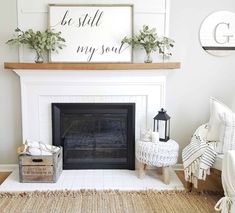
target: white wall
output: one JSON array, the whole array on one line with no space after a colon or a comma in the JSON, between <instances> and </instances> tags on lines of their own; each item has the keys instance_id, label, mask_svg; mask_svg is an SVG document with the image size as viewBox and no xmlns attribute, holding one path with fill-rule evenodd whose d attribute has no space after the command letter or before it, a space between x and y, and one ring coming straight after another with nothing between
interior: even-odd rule
<instances>
[{"instance_id":1,"label":"white wall","mask_svg":"<svg viewBox=\"0 0 235 213\"><path fill-rule=\"evenodd\" d=\"M18 55L16 49L12 49L8 47L5 43L9 38L12 34L12 32L17 26L16 0L9 0L7 1L1 1L0 12L0 163L15 163L17 158L16 151L17 146L21 143L21 126L20 103L20 94L19 79L17 75L11 71L7 71L3 69L3 65L4 61L18 61Z\"/></svg>"},{"instance_id":2,"label":"white wall","mask_svg":"<svg viewBox=\"0 0 235 213\"><path fill-rule=\"evenodd\" d=\"M208 121L209 117L209 97L212 96L216 97L221 100L235 111L235 54L227 57L216 57L208 54L201 48L198 36L201 23L206 16L211 13L218 10L228 10L235 13L235 0L209 0L205 1L201 0L196 1L180 0L175 1L173 0L171 2L170 27L170 36L175 39L176 43L175 53L174 57L179 58L182 63L182 67L180 71L173 72L168 75L167 82L167 87L166 104L169 114L172 115L172 137L176 138L179 141L181 148L188 144L191 136L195 130L200 124Z\"/></svg>"},{"instance_id":3,"label":"white wall","mask_svg":"<svg viewBox=\"0 0 235 213\"><path fill-rule=\"evenodd\" d=\"M212 95L221 99L235 110L235 96L234 91L235 73L234 69L235 65L234 55L229 57L221 58L214 57L209 55L202 50L198 37L198 33L202 20L210 13L216 10L225 9L235 12L235 4L234 0L209 0L205 1L201 0L196 1L179 0L175 1L171 1L170 18L170 31L169 35L177 41L172 60L180 60L182 64L181 70L177 71L165 71L158 74L167 75L167 87L166 104L168 112L172 117L171 134L180 144L181 148L188 144L195 129L199 124L207 121L209 116L209 105L208 98ZM17 54L16 50L8 47L5 42L12 34L17 25L16 0L8 0L1 3L0 12L1 16L0 21L0 61L1 65L0 80L0 163L12 163L16 162L16 148L21 142L20 111L20 102L19 79L13 72L3 70L3 61L17 61ZM159 10L155 1L148 1L149 4L142 0L132 2L145 2L138 6L140 14L145 15L147 21L155 24L156 19L143 11L147 8L153 12ZM31 5L29 0L25 5L25 12L29 14L33 10L39 11L45 14L44 7L36 7L35 1ZM45 23L46 17L42 21L39 14L34 23L40 22ZM141 17L136 17L138 24L142 21ZM89 3L104 3L99 1L89 1ZM46 4L47 0L41 0L41 3ZM88 1L83 2L88 4ZM106 1L107 3L112 1Z\"/></svg>"}]
</instances>

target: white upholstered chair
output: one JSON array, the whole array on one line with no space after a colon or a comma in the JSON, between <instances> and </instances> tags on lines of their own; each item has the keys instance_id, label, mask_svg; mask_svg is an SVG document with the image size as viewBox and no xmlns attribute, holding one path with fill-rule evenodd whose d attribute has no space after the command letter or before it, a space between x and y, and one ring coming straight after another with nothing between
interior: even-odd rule
<instances>
[{"instance_id":1,"label":"white upholstered chair","mask_svg":"<svg viewBox=\"0 0 235 213\"><path fill-rule=\"evenodd\" d=\"M215 161L212 167L212 168L217 170L222 171L222 166L224 155L225 154L218 154L216 157Z\"/></svg>"},{"instance_id":2,"label":"white upholstered chair","mask_svg":"<svg viewBox=\"0 0 235 213\"><path fill-rule=\"evenodd\" d=\"M235 174L235 150L233 150L226 152L223 159L222 168L222 183L224 191L224 197L221 198L217 203L215 207L215 208L217 211L221 211L221 213L235 213L235 180L234 182Z\"/></svg>"},{"instance_id":3,"label":"white upholstered chair","mask_svg":"<svg viewBox=\"0 0 235 213\"><path fill-rule=\"evenodd\" d=\"M202 132L204 137L204 141L211 142L215 148L214 150L218 153L216 157L215 161L211 169L213 171L222 171L222 167L224 155L223 153L227 153L228 150L234 150L235 148L235 115L233 111L228 107L220 101L212 97L210 99L210 118L207 124L208 126L207 132ZM189 187L192 185L188 183Z\"/></svg>"}]
</instances>

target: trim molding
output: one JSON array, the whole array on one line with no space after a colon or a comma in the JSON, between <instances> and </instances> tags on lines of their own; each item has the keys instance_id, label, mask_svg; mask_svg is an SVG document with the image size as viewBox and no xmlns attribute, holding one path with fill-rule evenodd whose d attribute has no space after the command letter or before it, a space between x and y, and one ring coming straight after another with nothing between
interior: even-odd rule
<instances>
[{"instance_id":1,"label":"trim molding","mask_svg":"<svg viewBox=\"0 0 235 213\"><path fill-rule=\"evenodd\" d=\"M173 166L171 167L175 170L173 171L183 171L183 164L176 164Z\"/></svg>"},{"instance_id":2,"label":"trim molding","mask_svg":"<svg viewBox=\"0 0 235 213\"><path fill-rule=\"evenodd\" d=\"M17 168L18 166L18 164L0 164L0 172L11 172Z\"/></svg>"}]
</instances>

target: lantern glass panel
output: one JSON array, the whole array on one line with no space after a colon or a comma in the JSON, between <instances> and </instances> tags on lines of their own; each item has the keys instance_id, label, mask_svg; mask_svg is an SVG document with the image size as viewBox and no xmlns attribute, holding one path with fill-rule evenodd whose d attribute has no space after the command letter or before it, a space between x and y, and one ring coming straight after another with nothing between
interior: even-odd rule
<instances>
[{"instance_id":1,"label":"lantern glass panel","mask_svg":"<svg viewBox=\"0 0 235 213\"><path fill-rule=\"evenodd\" d=\"M165 130L166 122L162 120L159 120L159 124L158 128L159 136L161 139L165 139Z\"/></svg>"},{"instance_id":2,"label":"lantern glass panel","mask_svg":"<svg viewBox=\"0 0 235 213\"><path fill-rule=\"evenodd\" d=\"M168 120L167 123L166 138L169 138L170 134L170 120Z\"/></svg>"}]
</instances>

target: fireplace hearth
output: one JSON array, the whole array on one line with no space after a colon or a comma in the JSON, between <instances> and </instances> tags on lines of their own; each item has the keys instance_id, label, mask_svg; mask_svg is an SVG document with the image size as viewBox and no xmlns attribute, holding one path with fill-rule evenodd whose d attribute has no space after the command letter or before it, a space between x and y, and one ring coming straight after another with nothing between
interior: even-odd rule
<instances>
[{"instance_id":1,"label":"fireplace hearth","mask_svg":"<svg viewBox=\"0 0 235 213\"><path fill-rule=\"evenodd\" d=\"M52 103L52 133L53 144L59 146L63 146L63 168L66 169L135 169L135 103Z\"/></svg>"}]
</instances>

